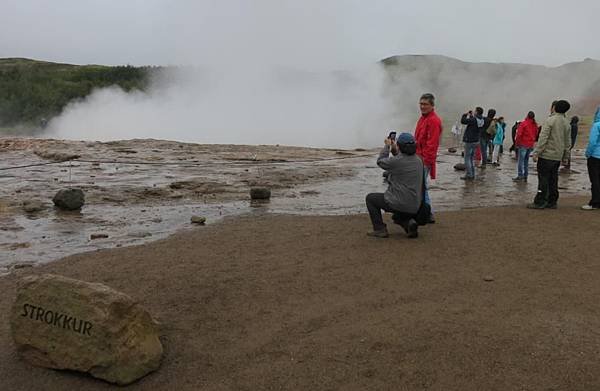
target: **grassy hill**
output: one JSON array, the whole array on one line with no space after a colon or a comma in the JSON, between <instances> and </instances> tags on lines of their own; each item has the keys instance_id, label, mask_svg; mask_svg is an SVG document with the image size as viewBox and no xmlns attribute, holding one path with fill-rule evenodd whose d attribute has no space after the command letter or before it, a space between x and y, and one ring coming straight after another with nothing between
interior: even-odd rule
<instances>
[{"instance_id":1,"label":"grassy hill","mask_svg":"<svg viewBox=\"0 0 600 391\"><path fill-rule=\"evenodd\" d=\"M48 119L59 114L70 101L87 96L93 89L114 85L118 85L127 92L133 89L144 90L148 87L150 74L157 68L153 67L115 66L86 65L82 66L39 61L21 58L6 58L0 60L0 128L9 128L21 125L37 126L43 118Z\"/></svg>"}]
</instances>

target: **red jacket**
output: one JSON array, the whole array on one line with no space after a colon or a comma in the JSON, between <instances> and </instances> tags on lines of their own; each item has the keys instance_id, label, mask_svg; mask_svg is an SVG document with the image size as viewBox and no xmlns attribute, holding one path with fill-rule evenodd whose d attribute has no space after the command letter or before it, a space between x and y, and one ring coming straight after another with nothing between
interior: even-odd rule
<instances>
[{"instance_id":1,"label":"red jacket","mask_svg":"<svg viewBox=\"0 0 600 391\"><path fill-rule=\"evenodd\" d=\"M538 130L538 126L534 119L526 118L521 122L517 129L515 140L515 145L518 147L533 148L535 144L537 136Z\"/></svg>"},{"instance_id":2,"label":"red jacket","mask_svg":"<svg viewBox=\"0 0 600 391\"><path fill-rule=\"evenodd\" d=\"M442 131L442 122L439 116L433 111L429 113L421 116L416 125L415 134L414 134L416 142L416 152L422 159L425 166L430 168L430 176L433 180L436 178L436 159Z\"/></svg>"}]
</instances>

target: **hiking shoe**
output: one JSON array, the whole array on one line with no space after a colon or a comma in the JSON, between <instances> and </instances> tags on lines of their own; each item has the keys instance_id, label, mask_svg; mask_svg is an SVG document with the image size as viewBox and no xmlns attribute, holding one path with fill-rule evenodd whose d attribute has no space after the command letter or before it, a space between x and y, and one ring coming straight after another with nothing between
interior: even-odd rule
<instances>
[{"instance_id":1,"label":"hiking shoe","mask_svg":"<svg viewBox=\"0 0 600 391\"><path fill-rule=\"evenodd\" d=\"M372 232L367 232L367 235L371 237L382 238L388 238L389 236L389 234L386 228L383 228L383 229L371 231Z\"/></svg>"},{"instance_id":2,"label":"hiking shoe","mask_svg":"<svg viewBox=\"0 0 600 391\"><path fill-rule=\"evenodd\" d=\"M540 205L533 203L529 204L527 206L528 209L545 209L546 207L546 205Z\"/></svg>"},{"instance_id":3,"label":"hiking shoe","mask_svg":"<svg viewBox=\"0 0 600 391\"><path fill-rule=\"evenodd\" d=\"M587 204L580 207L582 208L580 209L585 210L597 210L600 208Z\"/></svg>"},{"instance_id":4,"label":"hiking shoe","mask_svg":"<svg viewBox=\"0 0 600 391\"><path fill-rule=\"evenodd\" d=\"M407 224L406 233L407 231L407 237L410 238L417 238L418 236L418 226L417 222L413 219L410 219Z\"/></svg>"}]
</instances>

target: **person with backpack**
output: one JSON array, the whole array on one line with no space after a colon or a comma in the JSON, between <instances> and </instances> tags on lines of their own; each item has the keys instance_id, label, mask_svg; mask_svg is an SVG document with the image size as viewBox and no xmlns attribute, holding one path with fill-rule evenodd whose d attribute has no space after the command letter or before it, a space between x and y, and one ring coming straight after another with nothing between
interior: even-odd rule
<instances>
[{"instance_id":1,"label":"person with backpack","mask_svg":"<svg viewBox=\"0 0 600 391\"><path fill-rule=\"evenodd\" d=\"M391 148L393 141L389 138L384 139L384 146L377 160L377 166L389 172L388 179L389 184L385 193L371 193L366 196L366 204L374 231L367 232L368 236L379 238L387 238L389 234L386 225L383 221L382 210L394 214L394 222L402 226L409 238L416 238L418 234L417 214L425 207L425 213L428 218L430 211L424 200L424 177L425 171L423 162L416 152L416 142L414 136L409 133L401 133L397 138L396 143L400 153L390 157Z\"/></svg>"},{"instance_id":2,"label":"person with backpack","mask_svg":"<svg viewBox=\"0 0 600 391\"><path fill-rule=\"evenodd\" d=\"M499 165L499 156L501 147L503 143L504 137L504 117L499 117L495 124L496 130L494 137L492 141L493 147L492 159L492 163L495 167Z\"/></svg>"},{"instance_id":3,"label":"person with backpack","mask_svg":"<svg viewBox=\"0 0 600 391\"><path fill-rule=\"evenodd\" d=\"M537 144L533 154L534 161L537 161L538 181L538 190L533 203L526 205L531 209L556 209L559 196L558 185L558 172L560 167L561 161L566 162L571 145L570 140L570 124L566 117L566 113L570 108L570 103L565 100L559 100L551 107L551 114L542 126Z\"/></svg>"},{"instance_id":4,"label":"person with backpack","mask_svg":"<svg viewBox=\"0 0 600 391\"><path fill-rule=\"evenodd\" d=\"M461 124L466 125L463 137L464 147L464 159L466 175L460 178L461 180L471 181L475 179L475 175L474 158L476 149L480 144L480 138L481 130L484 126L483 111L482 107L476 107L474 116L472 110L462 115L461 120Z\"/></svg>"},{"instance_id":5,"label":"person with backpack","mask_svg":"<svg viewBox=\"0 0 600 391\"><path fill-rule=\"evenodd\" d=\"M528 174L529 158L535 144L538 131L538 125L535 119L535 114L533 111L529 111L525 119L519 123L515 138L515 143L517 151L518 160L517 165L517 177L513 178L513 181L518 182L527 182Z\"/></svg>"},{"instance_id":6,"label":"person with backpack","mask_svg":"<svg viewBox=\"0 0 600 391\"><path fill-rule=\"evenodd\" d=\"M588 204L582 206L582 210L595 210L600 209L600 107L598 107L595 114L593 124L590 130L588 144L585 153L587 160L588 173L591 184L592 197Z\"/></svg>"},{"instance_id":7,"label":"person with backpack","mask_svg":"<svg viewBox=\"0 0 600 391\"><path fill-rule=\"evenodd\" d=\"M488 145L490 141L490 134L488 131L489 128L491 133L495 133L495 124L494 117L496 113L496 109L489 109L487 115L484 119L484 123L480 130L480 146L482 158L481 169L485 169L488 161Z\"/></svg>"}]
</instances>

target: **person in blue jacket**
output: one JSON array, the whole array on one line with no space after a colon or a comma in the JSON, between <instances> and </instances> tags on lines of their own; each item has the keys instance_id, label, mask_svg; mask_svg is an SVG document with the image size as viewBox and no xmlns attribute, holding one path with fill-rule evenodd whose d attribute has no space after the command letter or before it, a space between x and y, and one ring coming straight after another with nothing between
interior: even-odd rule
<instances>
[{"instance_id":1,"label":"person in blue jacket","mask_svg":"<svg viewBox=\"0 0 600 391\"><path fill-rule=\"evenodd\" d=\"M588 172L591 184L592 197L588 204L582 206L582 210L593 210L600 209L600 107L598 107L595 114L594 121L590 130L589 139L585 154L587 161Z\"/></svg>"}]
</instances>

